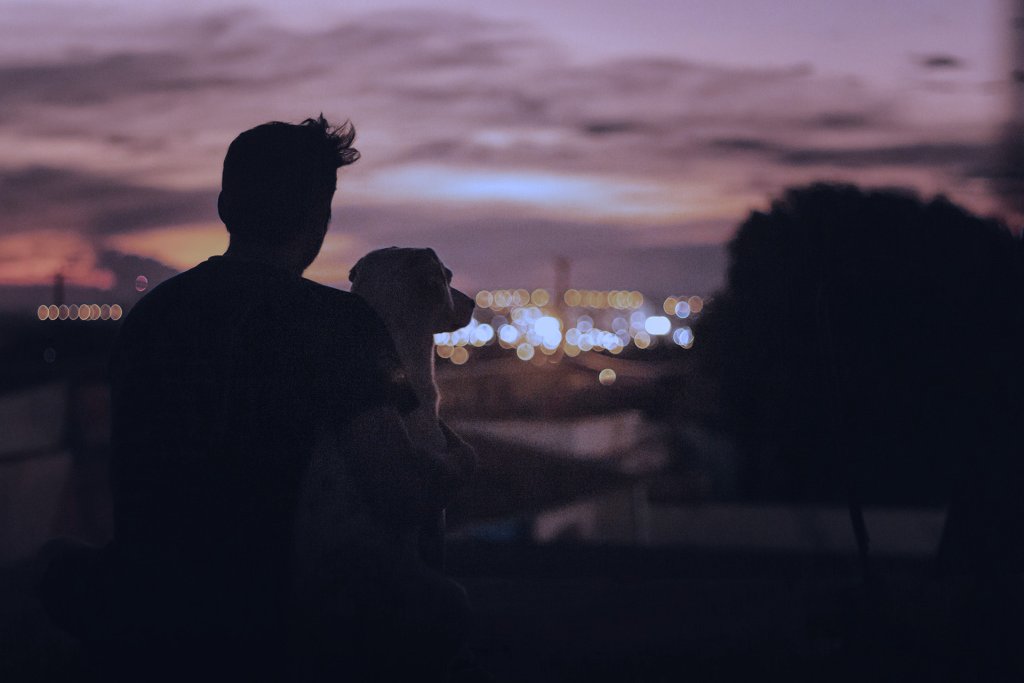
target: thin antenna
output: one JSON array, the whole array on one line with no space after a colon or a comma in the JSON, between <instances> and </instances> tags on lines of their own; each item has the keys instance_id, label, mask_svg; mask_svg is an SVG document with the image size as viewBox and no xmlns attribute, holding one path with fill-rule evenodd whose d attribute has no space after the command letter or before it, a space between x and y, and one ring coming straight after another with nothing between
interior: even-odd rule
<instances>
[{"instance_id":1,"label":"thin antenna","mask_svg":"<svg viewBox=\"0 0 1024 683\"><path fill-rule=\"evenodd\" d=\"M54 276L53 303L58 306L65 304L65 278L62 272L58 271Z\"/></svg>"}]
</instances>

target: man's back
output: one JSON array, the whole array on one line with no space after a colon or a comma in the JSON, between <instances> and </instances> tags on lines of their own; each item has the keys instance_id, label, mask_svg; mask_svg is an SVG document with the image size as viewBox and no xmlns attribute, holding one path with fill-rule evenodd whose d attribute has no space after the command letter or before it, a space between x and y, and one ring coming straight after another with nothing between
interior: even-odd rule
<instances>
[{"instance_id":1,"label":"man's back","mask_svg":"<svg viewBox=\"0 0 1024 683\"><path fill-rule=\"evenodd\" d=\"M381 323L357 297L315 284L276 267L242 259L217 256L154 289L127 317L112 360L114 453L112 471L115 511L115 563L131 604L132 584L151 601L138 609L173 630L202 628L252 631L255 637L279 638L293 519L299 484L319 429L348 420L359 411L402 400L390 377L398 371L391 344Z\"/></svg>"}]
</instances>

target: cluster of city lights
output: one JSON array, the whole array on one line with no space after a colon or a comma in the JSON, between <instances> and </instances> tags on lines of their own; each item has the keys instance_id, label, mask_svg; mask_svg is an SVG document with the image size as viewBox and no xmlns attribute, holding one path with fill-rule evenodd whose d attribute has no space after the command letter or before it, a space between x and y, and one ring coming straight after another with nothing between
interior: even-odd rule
<instances>
[{"instance_id":1,"label":"cluster of city lights","mask_svg":"<svg viewBox=\"0 0 1024 683\"><path fill-rule=\"evenodd\" d=\"M563 299L566 305L573 307L581 307L595 309L635 310L641 308L644 302L643 294L638 291L615 290L607 291L583 290L568 289L565 293Z\"/></svg>"},{"instance_id":2,"label":"cluster of city lights","mask_svg":"<svg viewBox=\"0 0 1024 683\"><path fill-rule=\"evenodd\" d=\"M699 296L670 296L665 299L663 303L663 309L666 315L672 316L673 315L681 319L685 319L698 314L703 310L704 304L703 299Z\"/></svg>"},{"instance_id":3,"label":"cluster of city lights","mask_svg":"<svg viewBox=\"0 0 1024 683\"><path fill-rule=\"evenodd\" d=\"M594 351L618 355L631 344L640 349L647 349L665 339L687 350L694 345L694 333L688 325L675 326L679 321L700 313L705 303L699 296L668 297L662 306L667 315L649 315L643 311L644 297L640 292L623 290L599 291L569 289L562 298L570 310L550 305L553 298L548 290L487 290L478 292L475 298L478 307L492 313L488 323L473 317L469 325L455 331L437 334L434 339L438 356L460 366L468 361L471 347L497 346L514 352L523 362L546 357L574 356Z\"/></svg>"},{"instance_id":4,"label":"cluster of city lights","mask_svg":"<svg viewBox=\"0 0 1024 683\"><path fill-rule=\"evenodd\" d=\"M568 289L562 297L566 306L599 309L635 310L640 308L644 302L643 294L637 291L614 290L606 291ZM544 307L552 303L554 297L548 290L542 288L531 291L524 289L481 290L475 297L476 305L480 308L495 311L502 311L514 308L531 306Z\"/></svg>"},{"instance_id":5,"label":"cluster of city lights","mask_svg":"<svg viewBox=\"0 0 1024 683\"><path fill-rule=\"evenodd\" d=\"M113 320L119 320L123 314L123 308L118 304L75 304L63 305L40 305L37 310L37 316L40 321L54 320L80 320L84 321Z\"/></svg>"}]
</instances>

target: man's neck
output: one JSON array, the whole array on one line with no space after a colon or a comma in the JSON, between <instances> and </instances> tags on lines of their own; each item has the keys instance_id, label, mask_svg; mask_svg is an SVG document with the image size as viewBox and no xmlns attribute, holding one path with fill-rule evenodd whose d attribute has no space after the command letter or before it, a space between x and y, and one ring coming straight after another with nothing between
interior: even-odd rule
<instances>
[{"instance_id":1,"label":"man's neck","mask_svg":"<svg viewBox=\"0 0 1024 683\"><path fill-rule=\"evenodd\" d=\"M301 276L305 269L293 253L293 249L283 245L278 248L269 248L262 245L240 242L232 240L224 253L225 257L259 263L282 269L296 276Z\"/></svg>"}]
</instances>

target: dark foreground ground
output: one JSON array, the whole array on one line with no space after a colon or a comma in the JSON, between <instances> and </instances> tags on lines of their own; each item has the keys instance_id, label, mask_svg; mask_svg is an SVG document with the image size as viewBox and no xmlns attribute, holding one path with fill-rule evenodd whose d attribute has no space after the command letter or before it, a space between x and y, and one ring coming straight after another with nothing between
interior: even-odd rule
<instances>
[{"instance_id":1,"label":"dark foreground ground","mask_svg":"<svg viewBox=\"0 0 1024 683\"><path fill-rule=\"evenodd\" d=\"M1020 681L1009 669L1007 654L1023 644L962 606L974 604L975 591L930 577L927 562L877 561L883 588L866 590L852 558L784 555L708 554L682 550L497 545L465 542L450 546L449 571L462 579L477 609L472 646L480 663L497 681L542 683L560 681ZM27 567L14 567L0 573L0 681L73 681L81 678L81 654L75 642L53 629L31 596ZM994 595L993 604L1008 604L1002 595Z\"/></svg>"}]
</instances>

